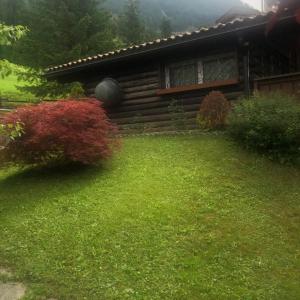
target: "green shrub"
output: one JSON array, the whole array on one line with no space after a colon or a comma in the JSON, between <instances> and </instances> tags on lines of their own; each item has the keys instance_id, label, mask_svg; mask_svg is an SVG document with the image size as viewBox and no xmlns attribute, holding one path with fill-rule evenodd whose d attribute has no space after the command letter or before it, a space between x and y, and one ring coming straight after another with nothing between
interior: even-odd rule
<instances>
[{"instance_id":1,"label":"green shrub","mask_svg":"<svg viewBox=\"0 0 300 300\"><path fill-rule=\"evenodd\" d=\"M235 105L229 117L229 125L228 129L231 136L238 142L247 148L263 153L271 159L279 161L283 163L296 161L300 156L300 105L290 96L282 94L261 94L255 96L250 99L244 99Z\"/></svg>"},{"instance_id":2,"label":"green shrub","mask_svg":"<svg viewBox=\"0 0 300 300\"><path fill-rule=\"evenodd\" d=\"M207 95L202 102L200 106L200 110L198 114L197 119L199 124L202 129L219 129L225 127L226 121L231 108L231 105L222 92L217 91L213 91Z\"/></svg>"}]
</instances>

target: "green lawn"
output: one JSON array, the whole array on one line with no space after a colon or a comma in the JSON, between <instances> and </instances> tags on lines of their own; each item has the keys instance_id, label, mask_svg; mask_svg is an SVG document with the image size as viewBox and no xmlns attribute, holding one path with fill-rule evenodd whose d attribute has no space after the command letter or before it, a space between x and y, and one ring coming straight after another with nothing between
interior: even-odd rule
<instances>
[{"instance_id":1,"label":"green lawn","mask_svg":"<svg viewBox=\"0 0 300 300\"><path fill-rule=\"evenodd\" d=\"M113 160L102 168L43 171L23 171L12 170L0 173L0 266L9 267L16 275L15 279L25 283L31 290L26 299L44 299L52 297L60 300L67 299L150 299L194 300L203 299L273 299L300 299L300 170L274 164L262 158L243 151L221 136L159 137L127 138L124 142L122 151Z\"/></svg>"},{"instance_id":2,"label":"green lawn","mask_svg":"<svg viewBox=\"0 0 300 300\"><path fill-rule=\"evenodd\" d=\"M17 86L24 86L27 84L23 81L18 81L17 76L13 75L10 75L10 76L3 78L0 77L0 98L10 99L11 100L15 100L30 101L35 100L35 96L29 93L20 92L17 88Z\"/></svg>"},{"instance_id":3,"label":"green lawn","mask_svg":"<svg viewBox=\"0 0 300 300\"><path fill-rule=\"evenodd\" d=\"M18 85L17 77L13 75L8 76L10 77L2 78L0 76L0 83L1 91L5 92L6 91L13 92L17 92L16 85Z\"/></svg>"}]
</instances>

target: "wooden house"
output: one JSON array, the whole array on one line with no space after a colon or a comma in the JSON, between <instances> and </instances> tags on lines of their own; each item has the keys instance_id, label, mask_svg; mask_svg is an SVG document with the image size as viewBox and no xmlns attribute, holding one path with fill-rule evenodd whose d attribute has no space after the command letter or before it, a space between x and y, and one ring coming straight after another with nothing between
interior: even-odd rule
<instances>
[{"instance_id":1,"label":"wooden house","mask_svg":"<svg viewBox=\"0 0 300 300\"><path fill-rule=\"evenodd\" d=\"M186 129L193 129L196 125L196 115L203 97L213 90L222 91L228 99L233 100L243 95L250 95L255 88L265 90L280 88L295 92L299 91L300 79L300 26L294 14L287 11L278 21L273 31L266 35L266 27L273 13L240 19L236 18L232 21L225 23L219 23L214 26L180 34L150 42L107 53L85 58L49 68L46 74L46 78L66 82L79 81L84 85L87 96L95 97L95 87L105 78L113 78L118 82L123 92L122 102L108 109L109 116L124 129L138 130L142 128L152 131L174 129L174 121L185 120L180 124Z\"/></svg>"}]
</instances>

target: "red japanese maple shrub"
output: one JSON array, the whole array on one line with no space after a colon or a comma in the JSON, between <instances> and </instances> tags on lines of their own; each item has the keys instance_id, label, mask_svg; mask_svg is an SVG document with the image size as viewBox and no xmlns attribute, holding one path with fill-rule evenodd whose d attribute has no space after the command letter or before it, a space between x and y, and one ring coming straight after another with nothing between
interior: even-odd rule
<instances>
[{"instance_id":1,"label":"red japanese maple shrub","mask_svg":"<svg viewBox=\"0 0 300 300\"><path fill-rule=\"evenodd\" d=\"M117 128L109 120L100 102L94 99L81 99L81 101L75 100L64 100L19 108L13 112L7 114L3 120L4 124L21 124L22 128L22 134L10 140L4 149L5 162L9 163L25 165L41 165L53 163L66 163L77 162L85 164L96 164L102 160L111 157L115 147L118 143L116 136Z\"/></svg>"},{"instance_id":2,"label":"red japanese maple shrub","mask_svg":"<svg viewBox=\"0 0 300 300\"><path fill-rule=\"evenodd\" d=\"M227 117L230 111L231 106L229 102L224 95L224 94L218 91L213 91L205 97L201 104L199 113L198 114L198 121L201 127L207 129L216 129L221 128L225 126Z\"/></svg>"}]
</instances>

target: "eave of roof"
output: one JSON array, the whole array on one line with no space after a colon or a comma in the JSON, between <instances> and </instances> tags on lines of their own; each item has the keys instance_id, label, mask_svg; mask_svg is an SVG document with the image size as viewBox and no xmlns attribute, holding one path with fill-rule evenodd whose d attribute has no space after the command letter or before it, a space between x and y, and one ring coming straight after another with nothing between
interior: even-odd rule
<instances>
[{"instance_id":1,"label":"eave of roof","mask_svg":"<svg viewBox=\"0 0 300 300\"><path fill-rule=\"evenodd\" d=\"M138 45L134 45L129 47L109 52L103 54L99 54L81 59L73 61L46 69L45 76L49 78L76 71L83 68L108 62L117 61L121 59L129 58L138 55L143 55L147 53L158 51L165 48L202 40L202 39L213 38L224 34L261 26L266 24L273 13L263 14L252 17L248 17L241 19L237 19L231 22L225 24L221 23L208 28L204 28L191 32L187 32L170 36L169 38L159 39Z\"/></svg>"}]
</instances>

